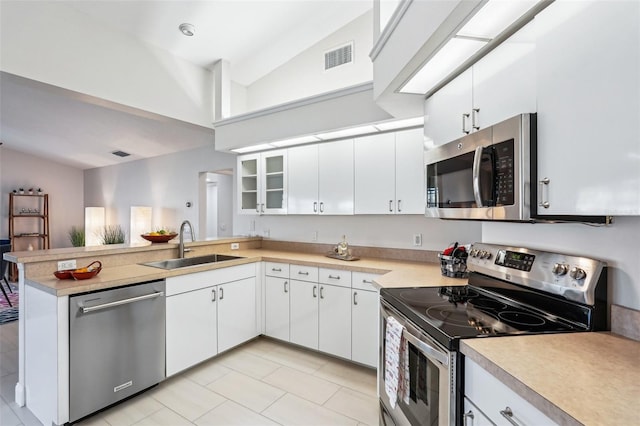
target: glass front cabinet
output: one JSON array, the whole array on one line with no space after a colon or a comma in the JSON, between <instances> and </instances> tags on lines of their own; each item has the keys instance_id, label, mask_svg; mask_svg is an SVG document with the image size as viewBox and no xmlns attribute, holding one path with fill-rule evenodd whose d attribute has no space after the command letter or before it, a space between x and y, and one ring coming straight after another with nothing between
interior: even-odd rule
<instances>
[{"instance_id":1,"label":"glass front cabinet","mask_svg":"<svg viewBox=\"0 0 640 426\"><path fill-rule=\"evenodd\" d=\"M275 151L239 156L237 165L238 171L238 211L242 214L286 214L287 210L286 169L287 160L286 155L286 150Z\"/></svg>"}]
</instances>

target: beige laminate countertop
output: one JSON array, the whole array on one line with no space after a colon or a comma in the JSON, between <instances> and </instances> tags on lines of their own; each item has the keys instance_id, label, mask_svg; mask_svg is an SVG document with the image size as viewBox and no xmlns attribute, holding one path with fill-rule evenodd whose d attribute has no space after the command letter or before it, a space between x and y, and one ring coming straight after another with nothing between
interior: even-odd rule
<instances>
[{"instance_id":1,"label":"beige laminate countertop","mask_svg":"<svg viewBox=\"0 0 640 426\"><path fill-rule=\"evenodd\" d=\"M467 279L450 278L442 276L438 264L366 258L355 261L345 261L329 258L322 255L262 249L245 249L226 253L242 257L241 259L171 270L167 270L136 264L113 267L106 267L94 278L81 281L59 280L52 275L33 277L27 283L59 297L83 292L101 290L130 284L232 266L263 261L279 262L371 273L384 274L375 281L381 287L423 287L467 285Z\"/></svg>"},{"instance_id":2,"label":"beige laminate countertop","mask_svg":"<svg viewBox=\"0 0 640 426\"><path fill-rule=\"evenodd\" d=\"M587 332L562 334L519 336L462 340L461 352L475 361L559 424L576 425L640 425L640 342L606 332Z\"/></svg>"}]
</instances>

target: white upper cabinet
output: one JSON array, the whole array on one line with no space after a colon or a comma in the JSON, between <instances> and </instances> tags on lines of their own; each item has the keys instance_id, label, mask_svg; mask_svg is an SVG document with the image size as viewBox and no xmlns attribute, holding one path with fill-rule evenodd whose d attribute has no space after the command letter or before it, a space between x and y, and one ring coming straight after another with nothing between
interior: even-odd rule
<instances>
[{"instance_id":1,"label":"white upper cabinet","mask_svg":"<svg viewBox=\"0 0 640 426\"><path fill-rule=\"evenodd\" d=\"M286 150L282 150L239 156L237 161L238 179L238 212L245 214L285 214L287 210L287 157Z\"/></svg>"},{"instance_id":2,"label":"white upper cabinet","mask_svg":"<svg viewBox=\"0 0 640 426\"><path fill-rule=\"evenodd\" d=\"M422 128L392 133L387 133L359 138L355 139L355 214L422 214L424 210L423 143Z\"/></svg>"},{"instance_id":3,"label":"white upper cabinet","mask_svg":"<svg viewBox=\"0 0 640 426\"><path fill-rule=\"evenodd\" d=\"M640 215L640 2L581 1L577 2L556 1L536 17L538 37L536 48L537 64L538 142L538 179L548 178L549 182L539 195L539 201L549 202L549 208L538 207L538 214L557 215Z\"/></svg>"},{"instance_id":4,"label":"white upper cabinet","mask_svg":"<svg viewBox=\"0 0 640 426\"><path fill-rule=\"evenodd\" d=\"M536 112L536 82L535 25L529 23L474 65L425 101L425 123L424 132L427 143L434 145L444 144L470 133L497 123L518 114Z\"/></svg>"},{"instance_id":5,"label":"white upper cabinet","mask_svg":"<svg viewBox=\"0 0 640 426\"><path fill-rule=\"evenodd\" d=\"M353 214L353 197L354 191L353 180L354 168L353 139L292 148L288 149L288 214L314 214L347 215Z\"/></svg>"}]
</instances>

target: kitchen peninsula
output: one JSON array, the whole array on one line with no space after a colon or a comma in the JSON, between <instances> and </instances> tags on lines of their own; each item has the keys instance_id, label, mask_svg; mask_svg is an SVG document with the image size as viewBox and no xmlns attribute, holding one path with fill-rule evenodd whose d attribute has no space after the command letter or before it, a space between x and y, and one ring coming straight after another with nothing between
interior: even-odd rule
<instances>
[{"instance_id":1,"label":"kitchen peninsula","mask_svg":"<svg viewBox=\"0 0 640 426\"><path fill-rule=\"evenodd\" d=\"M19 381L16 387L16 401L27 406L44 424L62 424L68 421L69 391L69 338L68 329L69 295L129 285L134 283L240 266L255 265L257 322L254 337L264 333L265 264L286 264L376 274L375 284L380 287L464 285L467 281L443 277L433 252L428 262L422 261L393 260L408 253L381 249L355 262L346 262L324 257L323 247L315 246L315 252L308 251L313 245L282 243L254 238L232 238L213 241L188 243L193 257L213 253L228 253L242 258L216 264L203 265L175 270L166 270L140 265L140 263L177 257L177 244L161 244L131 247L72 249L11 253L6 258L19 264L21 292L25 296L21 305L20 338L20 364ZM570 346L563 335L534 336L494 339L478 339L463 347L463 353L485 368L517 394L524 398L558 424L597 424L604 419L633 419L636 415L633 403L640 395L640 367L628 362L640 353L640 343L607 333L575 333L570 336ZM533 382L526 360L532 357L541 360L548 347L559 345L573 363L559 363L557 367L565 371L563 376L551 374L544 376L544 386ZM52 272L56 269L57 261L75 258L80 266L99 258L104 269L95 278L84 281L61 281L54 278ZM593 418L593 408L568 404L563 395L579 395L585 382L604 377L617 385L599 389L603 401L617 401L617 404L598 404L599 415ZM591 363L590 349L605 344L609 351L627 353L620 360L628 360L619 367ZM529 358L509 356L514 347L530 350ZM231 243L239 243L239 249L231 251ZM34 358L39 352L47 357ZM36 344L46 350L33 349ZM560 394L552 389L564 389ZM587 371L581 368L589 364Z\"/></svg>"}]
</instances>

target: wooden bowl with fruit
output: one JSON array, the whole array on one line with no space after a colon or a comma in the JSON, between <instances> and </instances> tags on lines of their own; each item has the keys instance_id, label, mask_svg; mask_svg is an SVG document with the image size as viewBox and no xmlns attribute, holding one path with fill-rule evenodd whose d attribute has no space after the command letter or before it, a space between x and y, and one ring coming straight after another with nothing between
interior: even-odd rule
<instances>
[{"instance_id":1,"label":"wooden bowl with fruit","mask_svg":"<svg viewBox=\"0 0 640 426\"><path fill-rule=\"evenodd\" d=\"M142 238L153 243L166 243L174 238L178 235L177 233L168 231L163 229L149 233L141 234Z\"/></svg>"},{"instance_id":2,"label":"wooden bowl with fruit","mask_svg":"<svg viewBox=\"0 0 640 426\"><path fill-rule=\"evenodd\" d=\"M96 260L85 267L81 268L55 271L54 274L58 279L69 279L82 280L92 278L96 276L100 272L102 268L101 262Z\"/></svg>"}]
</instances>

